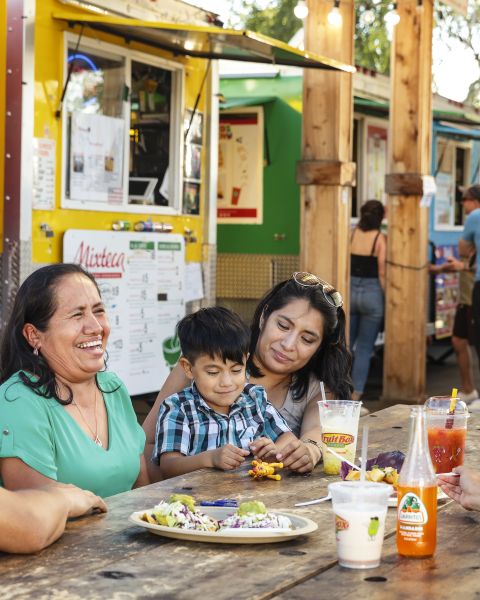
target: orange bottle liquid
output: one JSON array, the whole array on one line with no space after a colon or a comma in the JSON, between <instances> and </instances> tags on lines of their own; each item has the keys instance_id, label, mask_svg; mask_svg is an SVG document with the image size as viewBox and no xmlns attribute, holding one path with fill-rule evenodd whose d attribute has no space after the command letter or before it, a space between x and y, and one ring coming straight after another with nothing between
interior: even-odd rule
<instances>
[{"instance_id":1,"label":"orange bottle liquid","mask_svg":"<svg viewBox=\"0 0 480 600\"><path fill-rule=\"evenodd\" d=\"M425 408L416 406L411 409L411 422L409 448L399 476L397 492L398 496L397 521L397 549L399 554L403 556L420 558L433 556L436 546L437 510L437 483L428 447Z\"/></svg>"},{"instance_id":2,"label":"orange bottle liquid","mask_svg":"<svg viewBox=\"0 0 480 600\"><path fill-rule=\"evenodd\" d=\"M434 554L436 546L437 490L437 486L423 488L406 486L398 486L397 490L398 498L397 529L397 548L400 555L412 557L428 557Z\"/></svg>"}]
</instances>

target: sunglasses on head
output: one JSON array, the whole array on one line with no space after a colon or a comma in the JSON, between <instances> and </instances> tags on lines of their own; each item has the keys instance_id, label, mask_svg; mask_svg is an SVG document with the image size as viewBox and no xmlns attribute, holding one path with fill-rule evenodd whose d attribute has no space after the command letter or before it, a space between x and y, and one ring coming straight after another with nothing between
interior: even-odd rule
<instances>
[{"instance_id":1,"label":"sunglasses on head","mask_svg":"<svg viewBox=\"0 0 480 600\"><path fill-rule=\"evenodd\" d=\"M335 308L339 308L343 306L343 299L340 293L330 284L320 279L315 275L308 272L296 272L292 275L292 279L299 285L303 287L315 288L320 287L325 298L328 303Z\"/></svg>"}]
</instances>

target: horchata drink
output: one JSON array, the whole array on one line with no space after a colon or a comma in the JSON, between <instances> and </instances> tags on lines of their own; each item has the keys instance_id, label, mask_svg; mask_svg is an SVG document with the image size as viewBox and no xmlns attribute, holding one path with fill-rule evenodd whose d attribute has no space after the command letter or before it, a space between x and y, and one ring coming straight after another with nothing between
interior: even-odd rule
<instances>
[{"instance_id":1,"label":"horchata drink","mask_svg":"<svg viewBox=\"0 0 480 600\"><path fill-rule=\"evenodd\" d=\"M345 400L328 400L319 402L320 419L322 434L322 448L324 472L330 475L339 475L341 464L343 458L344 458L354 463L356 450L361 402ZM342 458L339 458L327 450L329 448Z\"/></svg>"},{"instance_id":2,"label":"horchata drink","mask_svg":"<svg viewBox=\"0 0 480 600\"><path fill-rule=\"evenodd\" d=\"M343 481L333 483L328 486L332 499L337 550L339 564L344 567L360 569L377 567L380 562L385 526L388 499L392 491L392 487L388 484L380 483L353 481Z\"/></svg>"}]
</instances>

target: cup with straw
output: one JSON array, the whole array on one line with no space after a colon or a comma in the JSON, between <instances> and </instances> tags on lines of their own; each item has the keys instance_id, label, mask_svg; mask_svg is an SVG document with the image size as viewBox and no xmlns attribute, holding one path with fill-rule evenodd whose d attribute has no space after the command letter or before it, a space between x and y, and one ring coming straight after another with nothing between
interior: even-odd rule
<instances>
[{"instance_id":1,"label":"cup with straw","mask_svg":"<svg viewBox=\"0 0 480 600\"><path fill-rule=\"evenodd\" d=\"M340 481L329 484L328 488L332 498L338 558L339 564L344 567L358 569L376 568L380 563L388 501L391 491L391 487L383 483L370 482L366 480L366 468L368 449L368 427L366 423L363 428L361 471L360 481Z\"/></svg>"},{"instance_id":2,"label":"cup with straw","mask_svg":"<svg viewBox=\"0 0 480 600\"><path fill-rule=\"evenodd\" d=\"M326 475L339 475L342 459L354 463L356 450L361 402L357 401L336 399L327 401L324 384L320 381L321 398L318 402L322 439L323 470Z\"/></svg>"},{"instance_id":3,"label":"cup with straw","mask_svg":"<svg viewBox=\"0 0 480 600\"><path fill-rule=\"evenodd\" d=\"M451 473L454 468L463 464L467 430L467 422L470 415L467 406L458 396L458 390L453 387L451 395L430 397L425 404L426 410L426 420L429 450L434 469L437 474Z\"/></svg>"}]
</instances>

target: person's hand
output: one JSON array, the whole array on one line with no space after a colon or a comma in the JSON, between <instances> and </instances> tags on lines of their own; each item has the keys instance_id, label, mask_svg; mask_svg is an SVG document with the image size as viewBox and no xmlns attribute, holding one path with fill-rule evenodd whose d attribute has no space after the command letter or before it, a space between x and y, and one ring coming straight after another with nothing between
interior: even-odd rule
<instances>
[{"instance_id":1,"label":"person's hand","mask_svg":"<svg viewBox=\"0 0 480 600\"><path fill-rule=\"evenodd\" d=\"M101 498L90 491L81 489L71 484L58 484L49 488L56 492L62 494L68 505L68 516L69 518L81 516L93 510L97 510L101 512L107 512L107 506L102 498Z\"/></svg>"},{"instance_id":2,"label":"person's hand","mask_svg":"<svg viewBox=\"0 0 480 600\"><path fill-rule=\"evenodd\" d=\"M461 477L454 477L446 475L438 476L438 483L442 490L451 498L457 502L467 510L480 510L480 472L461 466L453 469L453 472L459 474Z\"/></svg>"},{"instance_id":3,"label":"person's hand","mask_svg":"<svg viewBox=\"0 0 480 600\"><path fill-rule=\"evenodd\" d=\"M293 471L304 473L312 471L316 463L315 457L313 455L313 451L310 450L310 444L306 444L296 438L290 441L285 447L279 449L279 451L276 455L276 460L283 462L284 468L288 468Z\"/></svg>"},{"instance_id":4,"label":"person's hand","mask_svg":"<svg viewBox=\"0 0 480 600\"><path fill-rule=\"evenodd\" d=\"M448 257L446 262L442 265L442 272L456 272L464 270L464 265L463 261L458 260L454 257Z\"/></svg>"},{"instance_id":5,"label":"person's hand","mask_svg":"<svg viewBox=\"0 0 480 600\"><path fill-rule=\"evenodd\" d=\"M249 444L250 449L255 458L255 459L264 460L262 459L267 458L275 459L275 455L278 451L276 446L274 442L270 439L265 437L261 437L256 439Z\"/></svg>"},{"instance_id":6,"label":"person's hand","mask_svg":"<svg viewBox=\"0 0 480 600\"><path fill-rule=\"evenodd\" d=\"M226 445L211 451L211 461L213 467L224 470L230 470L238 468L245 460L245 457L249 455L249 451L237 447L230 444Z\"/></svg>"}]
</instances>

